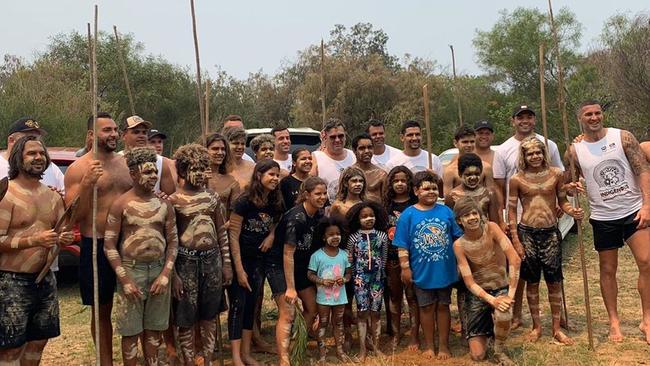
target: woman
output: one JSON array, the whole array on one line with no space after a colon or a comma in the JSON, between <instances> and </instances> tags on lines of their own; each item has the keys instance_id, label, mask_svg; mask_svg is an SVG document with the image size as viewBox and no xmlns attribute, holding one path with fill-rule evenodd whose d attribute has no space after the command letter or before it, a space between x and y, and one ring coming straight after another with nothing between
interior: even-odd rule
<instances>
[{"instance_id":1,"label":"woman","mask_svg":"<svg viewBox=\"0 0 650 366\"><path fill-rule=\"evenodd\" d=\"M294 206L302 184L309 176L312 166L312 156L310 151L305 148L297 148L292 154L292 167L291 174L280 181L280 190L281 190L285 205L285 209L289 209Z\"/></svg>"}]
</instances>

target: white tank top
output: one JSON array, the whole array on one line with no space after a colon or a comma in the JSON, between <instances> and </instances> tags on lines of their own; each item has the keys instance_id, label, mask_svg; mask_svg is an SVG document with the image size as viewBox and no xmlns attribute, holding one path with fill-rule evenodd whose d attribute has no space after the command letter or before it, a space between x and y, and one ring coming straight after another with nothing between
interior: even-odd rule
<instances>
[{"instance_id":1,"label":"white tank top","mask_svg":"<svg viewBox=\"0 0 650 366\"><path fill-rule=\"evenodd\" d=\"M344 169L356 163L356 158L353 152L345 148L346 156L343 160L336 160L329 157L325 152L317 150L312 153L317 162L318 168L318 176L324 179L328 184L328 196L330 202L334 202L338 188L340 175Z\"/></svg>"},{"instance_id":2,"label":"white tank top","mask_svg":"<svg viewBox=\"0 0 650 366\"><path fill-rule=\"evenodd\" d=\"M591 218L603 221L609 221L623 218L639 210L642 205L642 198L640 190L637 184L636 177L630 166L623 148L620 129L608 128L606 136L599 141L591 143L584 140L574 145L578 159L587 187L587 191L591 209Z\"/></svg>"}]
</instances>

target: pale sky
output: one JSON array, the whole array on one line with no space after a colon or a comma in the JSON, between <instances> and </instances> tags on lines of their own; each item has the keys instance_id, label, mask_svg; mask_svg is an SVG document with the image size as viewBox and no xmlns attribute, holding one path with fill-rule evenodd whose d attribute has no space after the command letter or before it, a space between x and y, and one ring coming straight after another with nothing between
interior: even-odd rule
<instances>
[{"instance_id":1,"label":"pale sky","mask_svg":"<svg viewBox=\"0 0 650 366\"><path fill-rule=\"evenodd\" d=\"M268 74L276 74L283 63L295 60L297 51L328 38L329 32L336 23L349 27L359 22L369 22L389 35L388 52L400 56L407 54L437 61L442 67L450 67L451 59L448 45L453 44L456 52L457 72L464 74L480 73L471 44L477 30L488 30L497 20L501 9L512 10L519 6L534 7L547 11L546 0L495 0L491 1L473 0L438 1L412 0L335 0L323 1L299 0L233 1L195 0L202 69L215 76L218 66L234 77L242 78L261 69ZM76 30L85 34L87 21L92 23L94 3L99 4L99 28L110 33L115 24L121 33L132 33L136 40L145 44L145 54L160 55L171 62L194 70L194 53L189 0L107 0L94 2L77 0L38 1L32 0L3 0L0 15L0 55L11 54L31 60L35 54L44 50L51 36ZM593 47L607 17L617 14L633 14L650 11L648 0L591 1L587 0L554 0L553 6L556 13L562 7L569 7L583 25L582 51Z\"/></svg>"}]
</instances>

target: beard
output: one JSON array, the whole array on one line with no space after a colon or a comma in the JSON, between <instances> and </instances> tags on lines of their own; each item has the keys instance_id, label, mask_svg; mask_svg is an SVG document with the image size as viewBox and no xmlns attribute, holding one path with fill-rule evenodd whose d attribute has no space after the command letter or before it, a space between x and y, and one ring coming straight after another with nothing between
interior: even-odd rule
<instances>
[{"instance_id":1,"label":"beard","mask_svg":"<svg viewBox=\"0 0 650 366\"><path fill-rule=\"evenodd\" d=\"M44 162L43 164L44 168L41 170L33 166L32 163L24 163L23 166L22 172L29 177L34 178L42 179L44 173L47 168L47 167Z\"/></svg>"}]
</instances>

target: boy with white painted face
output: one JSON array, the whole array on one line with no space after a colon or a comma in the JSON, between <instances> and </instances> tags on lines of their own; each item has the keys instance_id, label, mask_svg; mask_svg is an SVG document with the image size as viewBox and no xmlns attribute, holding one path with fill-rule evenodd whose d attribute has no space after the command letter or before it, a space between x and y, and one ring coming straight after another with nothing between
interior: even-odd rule
<instances>
[{"instance_id":1,"label":"boy with white painted face","mask_svg":"<svg viewBox=\"0 0 650 366\"><path fill-rule=\"evenodd\" d=\"M118 330L122 336L122 355L124 365L137 365L137 342L142 335L145 360L147 365L157 365L161 333L168 328L170 301L169 283L177 253L178 240L174 210L171 204L158 198L154 193L154 188L158 179L158 173L156 165L156 153L151 147L132 148L125 152L125 158L134 187L120 196L112 205L108 213L105 235L104 251L118 278L118 296L116 314Z\"/></svg>"},{"instance_id":2,"label":"boy with white painted face","mask_svg":"<svg viewBox=\"0 0 650 366\"><path fill-rule=\"evenodd\" d=\"M215 192L206 188L208 180L207 172L210 162L210 157L206 148L197 144L189 144L180 147L174 154L177 170L184 183L169 199L176 210L176 219L180 235L179 254L175 267L173 289L175 301L174 321L179 328L178 339L183 356L187 363L193 363L195 354L194 325L198 322L201 336L205 365L211 365L211 355L215 347L216 327L215 319L219 311L222 295L222 286L230 284L232 277L232 271L229 244L225 223L223 204Z\"/></svg>"}]
</instances>

